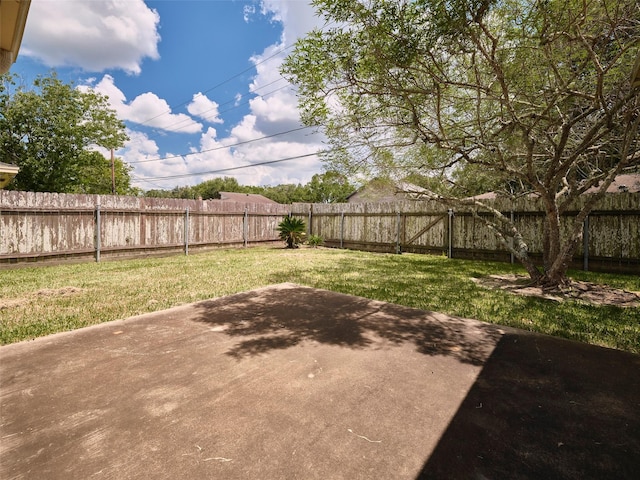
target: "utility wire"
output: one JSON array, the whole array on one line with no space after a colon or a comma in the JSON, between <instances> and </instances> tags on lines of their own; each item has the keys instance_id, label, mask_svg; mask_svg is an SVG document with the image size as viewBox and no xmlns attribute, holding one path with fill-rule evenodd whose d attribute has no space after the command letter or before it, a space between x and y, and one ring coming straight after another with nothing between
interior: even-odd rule
<instances>
[{"instance_id":1,"label":"utility wire","mask_svg":"<svg viewBox=\"0 0 640 480\"><path fill-rule=\"evenodd\" d=\"M258 66L274 58L295 45L295 43L292 43L279 50L272 55L236 74L211 87L203 92L199 95L204 95L209 92L224 85L234 79L239 77L248 72L254 70ZM194 100L192 99L188 100L176 105L170 106L170 109L166 111L148 119L138 124L143 125L157 118L172 112L172 110L176 109L189 103Z\"/></svg>"},{"instance_id":2,"label":"utility wire","mask_svg":"<svg viewBox=\"0 0 640 480\"><path fill-rule=\"evenodd\" d=\"M134 175L130 175L133 180L136 181L141 182L145 182L159 189L164 190L165 187L164 187L146 179Z\"/></svg>"},{"instance_id":3,"label":"utility wire","mask_svg":"<svg viewBox=\"0 0 640 480\"><path fill-rule=\"evenodd\" d=\"M278 163L300 159L318 155L318 152L302 155L276 160L267 161L251 164L244 165L209 171L201 172L196 172L169 176L149 177L145 179L145 181L156 180L162 180L184 178L194 176L215 174L220 173L254 167Z\"/></svg>"},{"instance_id":4,"label":"utility wire","mask_svg":"<svg viewBox=\"0 0 640 480\"><path fill-rule=\"evenodd\" d=\"M251 101L252 100L256 98L261 98L263 99L272 94L290 87L292 86L288 83L287 84L274 90L272 90L266 93L259 95L256 96L245 102L235 105L232 107L226 110L220 111L219 114L228 113L228 112L245 105L248 105Z\"/></svg>"},{"instance_id":5,"label":"utility wire","mask_svg":"<svg viewBox=\"0 0 640 480\"><path fill-rule=\"evenodd\" d=\"M197 121L190 117L171 124L160 127L151 126L151 128L162 130L146 137L150 140L165 134L167 131L174 133L189 126ZM206 110L194 116L206 121L212 122L211 121L208 116L204 116L209 112L216 110L220 107L232 103L236 102L259 90L267 87L282 80L287 81L282 77L281 77L274 81L256 88L254 92L249 92L241 96L216 105L216 107ZM291 85L287 82L287 84L275 90L262 94L254 94L257 96L252 98L263 98L276 92L285 89ZM237 104L223 111L217 111L217 116L231 111L245 105L249 104L250 100L245 102ZM181 124L185 125L172 129L170 128Z\"/></svg>"},{"instance_id":6,"label":"utility wire","mask_svg":"<svg viewBox=\"0 0 640 480\"><path fill-rule=\"evenodd\" d=\"M254 69L258 66L276 57L282 53L288 50L296 45L296 42L286 45L270 56L230 77L202 92L199 94L203 95L229 82ZM139 123L139 125L144 125L157 118L172 112L172 111L193 101L193 98L176 105L170 106L169 110L166 111L148 119L143 122ZM325 23L321 30L324 30L336 25L336 22Z\"/></svg>"},{"instance_id":7,"label":"utility wire","mask_svg":"<svg viewBox=\"0 0 640 480\"><path fill-rule=\"evenodd\" d=\"M182 158L208 152L230 148L266 139L291 133L310 128L313 126L304 126L283 132L282 132L244 141L229 145L220 146L212 148L184 154L181 154L158 158L135 161L127 162L129 165L152 162L160 161L177 158Z\"/></svg>"}]
</instances>

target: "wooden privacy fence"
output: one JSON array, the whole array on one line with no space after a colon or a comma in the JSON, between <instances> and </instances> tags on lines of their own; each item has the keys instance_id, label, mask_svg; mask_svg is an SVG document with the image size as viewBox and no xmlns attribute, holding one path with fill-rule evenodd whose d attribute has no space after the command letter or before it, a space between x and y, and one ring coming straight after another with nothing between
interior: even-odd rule
<instances>
[{"instance_id":1,"label":"wooden privacy fence","mask_svg":"<svg viewBox=\"0 0 640 480\"><path fill-rule=\"evenodd\" d=\"M502 246L494 233L468 209L448 209L436 201L405 201L393 203L312 204L293 204L291 213L307 221L308 233L322 236L325 246L384 252L406 252L440 254L455 258L507 261L514 262L513 256ZM572 268L617 272L640 273L640 195L629 193L607 195L593 210L583 225L583 239L572 260ZM544 211L540 201L533 199L519 199L515 201L496 199L487 202L512 219L528 242L530 255L535 259L541 260L543 251L542 238ZM569 211L560 220L565 233L578 211Z\"/></svg>"},{"instance_id":2,"label":"wooden privacy fence","mask_svg":"<svg viewBox=\"0 0 640 480\"><path fill-rule=\"evenodd\" d=\"M97 261L107 258L177 252L224 246L245 246L278 241L277 225L290 210L289 206L274 204L246 204L216 201L165 199L130 197L0 191L0 264L67 258L93 258Z\"/></svg>"},{"instance_id":3,"label":"wooden privacy fence","mask_svg":"<svg viewBox=\"0 0 640 480\"><path fill-rule=\"evenodd\" d=\"M284 215L292 214L306 221L309 234L322 236L325 246L385 252L407 252L440 254L455 258L515 261L492 232L467 209L450 210L435 201L407 201L392 203L326 204L247 204L212 201L0 191L0 264L67 258L101 259L178 252L217 247L245 246L278 242L277 226ZM589 270L640 273L640 194L621 193L608 195L596 207L583 224L583 240L573 257L572 266ZM490 204L512 218L527 241L532 258L541 259L543 211L539 201L528 199L514 201L495 199ZM575 210L564 215L561 221L565 232L576 214Z\"/></svg>"}]
</instances>

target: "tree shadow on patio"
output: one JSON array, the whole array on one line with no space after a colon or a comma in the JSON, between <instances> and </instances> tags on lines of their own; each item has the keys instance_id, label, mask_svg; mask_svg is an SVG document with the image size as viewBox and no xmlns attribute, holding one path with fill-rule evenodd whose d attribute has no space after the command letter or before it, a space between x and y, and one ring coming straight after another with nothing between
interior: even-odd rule
<instances>
[{"instance_id":1,"label":"tree shadow on patio","mask_svg":"<svg viewBox=\"0 0 640 480\"><path fill-rule=\"evenodd\" d=\"M237 358L258 355L273 350L290 348L304 342L313 342L357 349L371 348L380 349L412 342L417 351L423 354L451 356L462 362L477 365L482 365L502 335L502 330L498 327L473 320L462 319L337 293L289 284L274 286L200 303L197 321L214 325L228 336L238 338L238 342L227 354Z\"/></svg>"}]
</instances>

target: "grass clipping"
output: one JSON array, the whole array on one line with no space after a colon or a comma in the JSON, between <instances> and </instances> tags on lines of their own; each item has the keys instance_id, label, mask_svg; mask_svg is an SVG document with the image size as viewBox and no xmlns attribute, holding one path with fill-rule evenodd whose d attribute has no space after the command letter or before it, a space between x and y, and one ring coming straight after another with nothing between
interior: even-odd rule
<instances>
[{"instance_id":1,"label":"grass clipping","mask_svg":"<svg viewBox=\"0 0 640 480\"><path fill-rule=\"evenodd\" d=\"M565 286L556 291L550 292L543 291L541 287L531 285L529 276L510 274L503 275L490 275L486 277L472 279L480 286L493 289L498 288L517 295L532 296L560 302L569 299L575 300L593 305L608 305L631 308L640 306L640 297L638 293L614 288L610 286L581 281L572 280Z\"/></svg>"}]
</instances>

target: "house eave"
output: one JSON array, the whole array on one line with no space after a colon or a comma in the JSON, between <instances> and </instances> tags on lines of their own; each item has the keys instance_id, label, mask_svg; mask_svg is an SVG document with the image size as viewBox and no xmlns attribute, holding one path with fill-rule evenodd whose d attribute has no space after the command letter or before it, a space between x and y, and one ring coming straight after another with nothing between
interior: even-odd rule
<instances>
[{"instance_id":1,"label":"house eave","mask_svg":"<svg viewBox=\"0 0 640 480\"><path fill-rule=\"evenodd\" d=\"M5 0L0 3L0 74L8 72L12 64L16 61L22 40L23 36L31 0Z\"/></svg>"},{"instance_id":2,"label":"house eave","mask_svg":"<svg viewBox=\"0 0 640 480\"><path fill-rule=\"evenodd\" d=\"M19 167L17 166L0 162L0 189L4 188L19 172Z\"/></svg>"}]
</instances>

